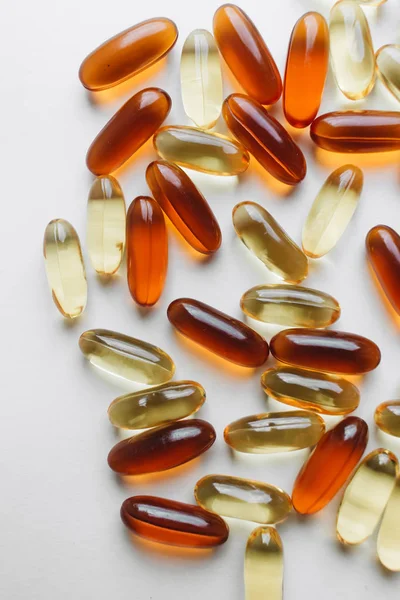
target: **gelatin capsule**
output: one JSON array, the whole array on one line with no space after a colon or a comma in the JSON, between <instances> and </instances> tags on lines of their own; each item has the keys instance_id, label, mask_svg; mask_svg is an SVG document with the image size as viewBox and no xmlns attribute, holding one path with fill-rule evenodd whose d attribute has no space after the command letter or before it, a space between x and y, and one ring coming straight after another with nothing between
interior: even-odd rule
<instances>
[{"instance_id":1,"label":"gelatin capsule","mask_svg":"<svg viewBox=\"0 0 400 600\"><path fill-rule=\"evenodd\" d=\"M282 84L280 74L273 58L259 31L244 11L234 4L225 4L218 8L214 16L213 25L215 38L219 49L228 66L239 83L249 95L262 104L272 104L278 101L282 92Z\"/></svg>"},{"instance_id":2,"label":"gelatin capsule","mask_svg":"<svg viewBox=\"0 0 400 600\"><path fill-rule=\"evenodd\" d=\"M203 29L196 29L189 34L183 46L181 60L181 84L183 105L187 115L198 127L208 129L215 125L220 115L223 101L223 88L219 52L212 34L208 31Z\"/></svg>"},{"instance_id":3,"label":"gelatin capsule","mask_svg":"<svg viewBox=\"0 0 400 600\"><path fill-rule=\"evenodd\" d=\"M327 327L338 320L341 312L339 304L332 296L320 291L296 285L274 284L256 286L245 292L241 299L241 309L247 316L266 323L304 327Z\"/></svg>"},{"instance_id":4,"label":"gelatin capsule","mask_svg":"<svg viewBox=\"0 0 400 600\"><path fill-rule=\"evenodd\" d=\"M129 289L133 299L142 306L153 306L159 299L163 290L167 271L168 259L168 245L167 232L163 213L158 203L150 197L139 196L131 203L127 216L127 276Z\"/></svg>"},{"instance_id":5,"label":"gelatin capsule","mask_svg":"<svg viewBox=\"0 0 400 600\"><path fill-rule=\"evenodd\" d=\"M363 186L363 173L358 167L349 164L341 167L332 172L325 182L313 203L303 228L302 243L303 250L309 257L318 258L328 253L338 242L348 225L356 209Z\"/></svg>"},{"instance_id":6,"label":"gelatin capsule","mask_svg":"<svg viewBox=\"0 0 400 600\"><path fill-rule=\"evenodd\" d=\"M188 298L180 298L172 302L169 306L167 312L168 319L179 332L193 341L225 359L245 367L253 368L261 365L267 360L269 351L267 342L256 332L242 322L202 302Z\"/></svg>"},{"instance_id":7,"label":"gelatin capsule","mask_svg":"<svg viewBox=\"0 0 400 600\"><path fill-rule=\"evenodd\" d=\"M107 175L119 168L155 133L167 116L171 107L171 100L168 94L159 88L146 88L136 94L123 105L108 122L93 141L87 153L86 162L88 169L96 175Z\"/></svg>"},{"instance_id":8,"label":"gelatin capsule","mask_svg":"<svg viewBox=\"0 0 400 600\"><path fill-rule=\"evenodd\" d=\"M400 45L392 44L381 47L376 54L376 64L377 74L382 82L398 101L400 101Z\"/></svg>"},{"instance_id":9,"label":"gelatin capsule","mask_svg":"<svg viewBox=\"0 0 400 600\"><path fill-rule=\"evenodd\" d=\"M377 544L377 549L378 557L383 566L392 571L400 571L400 478L398 478L395 486L390 497L383 516L378 535Z\"/></svg>"},{"instance_id":10,"label":"gelatin capsule","mask_svg":"<svg viewBox=\"0 0 400 600\"><path fill-rule=\"evenodd\" d=\"M380 448L367 455L360 464L347 485L338 511L336 529L337 537L342 543L352 545L362 543L373 533L383 513L394 487L398 473L398 461L394 454L384 449Z\"/></svg>"},{"instance_id":11,"label":"gelatin capsule","mask_svg":"<svg viewBox=\"0 0 400 600\"><path fill-rule=\"evenodd\" d=\"M368 439L368 427L365 421L358 417L350 416L342 420L332 429L326 432L300 471L295 482L292 497L294 507L300 514L312 514L318 512L330 502L348 478L364 452Z\"/></svg>"},{"instance_id":12,"label":"gelatin capsule","mask_svg":"<svg viewBox=\"0 0 400 600\"><path fill-rule=\"evenodd\" d=\"M248 168L250 158L244 147L234 140L219 134L203 131L192 127L180 126L167 126L160 129L154 137L154 147L161 158L186 168L215 175L225 176L241 174Z\"/></svg>"},{"instance_id":13,"label":"gelatin capsule","mask_svg":"<svg viewBox=\"0 0 400 600\"><path fill-rule=\"evenodd\" d=\"M108 411L108 416L112 424L116 427L133 430L150 428L163 425L186 418L199 410L205 401L205 389L199 384L192 381L173 381L149 389L123 395L115 399L110 405Z\"/></svg>"},{"instance_id":14,"label":"gelatin capsule","mask_svg":"<svg viewBox=\"0 0 400 600\"><path fill-rule=\"evenodd\" d=\"M262 454L292 451L307 448L315 445L324 433L325 429L325 424L322 418L317 414L309 411L293 410L294 411L274 412L244 417L229 424L224 431L224 438L226 443L235 450L239 452L255 454Z\"/></svg>"},{"instance_id":15,"label":"gelatin capsule","mask_svg":"<svg viewBox=\"0 0 400 600\"><path fill-rule=\"evenodd\" d=\"M170 20L165 18L156 18L147 20L127 29L108 40L88 55L80 66L79 77L83 86L92 91L104 90L119 84L146 69L164 57L172 48L175 44L178 36L176 25Z\"/></svg>"},{"instance_id":16,"label":"gelatin capsule","mask_svg":"<svg viewBox=\"0 0 400 600\"><path fill-rule=\"evenodd\" d=\"M51 220L45 230L43 248L47 278L54 302L61 313L64 317L73 318L78 317L84 311L87 301L87 282L79 238L74 228L69 222L62 219Z\"/></svg>"},{"instance_id":17,"label":"gelatin capsule","mask_svg":"<svg viewBox=\"0 0 400 600\"><path fill-rule=\"evenodd\" d=\"M238 236L248 249L271 270L274 274L288 282L296 283L301 281L308 275L308 262L307 258L300 248L294 243L269 212L260 205L254 202L241 202L233 208L233 225Z\"/></svg>"},{"instance_id":18,"label":"gelatin capsule","mask_svg":"<svg viewBox=\"0 0 400 600\"><path fill-rule=\"evenodd\" d=\"M375 423L381 430L388 434L396 437L400 437L400 401L395 400L382 403L375 409Z\"/></svg>"},{"instance_id":19,"label":"gelatin capsule","mask_svg":"<svg viewBox=\"0 0 400 600\"><path fill-rule=\"evenodd\" d=\"M195 497L198 504L205 509L225 517L229 517L267 524L273 524L285 521L292 508L291 499L284 491L270 484L232 476L218 475L208 475L197 482L195 489Z\"/></svg>"},{"instance_id":20,"label":"gelatin capsule","mask_svg":"<svg viewBox=\"0 0 400 600\"><path fill-rule=\"evenodd\" d=\"M365 373L374 369L380 364L381 354L377 345L365 337L350 333L330 330L317 330L302 328L288 329L280 332L271 339L270 346L273 355L278 361L308 369L353 375Z\"/></svg>"},{"instance_id":21,"label":"gelatin capsule","mask_svg":"<svg viewBox=\"0 0 400 600\"><path fill-rule=\"evenodd\" d=\"M245 599L248 600L282 600L283 596L283 548L281 539L276 529L272 527L264 526L256 529L252 532L248 539L245 556L244 576L245 582Z\"/></svg>"},{"instance_id":22,"label":"gelatin capsule","mask_svg":"<svg viewBox=\"0 0 400 600\"><path fill-rule=\"evenodd\" d=\"M124 195L118 182L112 175L95 179L90 190L88 200L87 247L90 260L95 271L102 275L112 275L118 271L123 257L125 243L126 213Z\"/></svg>"},{"instance_id":23,"label":"gelatin capsule","mask_svg":"<svg viewBox=\"0 0 400 600\"><path fill-rule=\"evenodd\" d=\"M140 475L168 470L186 463L206 452L214 444L216 437L215 431L210 423L199 419L189 419L154 428L117 443L110 451L108 457L108 464L113 471L125 475Z\"/></svg>"},{"instance_id":24,"label":"gelatin capsule","mask_svg":"<svg viewBox=\"0 0 400 600\"><path fill-rule=\"evenodd\" d=\"M326 21L322 15L317 12L307 12L297 21L293 29L289 43L283 89L283 105L285 117L292 126L299 128L307 127L315 118L319 110L328 69L329 55L329 30Z\"/></svg>"},{"instance_id":25,"label":"gelatin capsule","mask_svg":"<svg viewBox=\"0 0 400 600\"><path fill-rule=\"evenodd\" d=\"M185 172L176 165L163 161L154 161L146 169L146 179L154 197L173 224L188 243L196 250L204 254L214 253L221 245L221 232L217 220L205 198Z\"/></svg>"},{"instance_id":26,"label":"gelatin capsule","mask_svg":"<svg viewBox=\"0 0 400 600\"><path fill-rule=\"evenodd\" d=\"M383 291L396 313L400 315L400 237L396 231L389 227L384 225L378 225L370 230L366 239L367 256L372 268Z\"/></svg>"},{"instance_id":27,"label":"gelatin capsule","mask_svg":"<svg viewBox=\"0 0 400 600\"><path fill-rule=\"evenodd\" d=\"M223 544L228 539L229 529L225 522L217 515L204 510L197 506L163 498L148 496L135 496L125 500L121 507L121 518L126 527L135 533L154 542L186 547L209 548Z\"/></svg>"},{"instance_id":28,"label":"gelatin capsule","mask_svg":"<svg viewBox=\"0 0 400 600\"><path fill-rule=\"evenodd\" d=\"M158 385L170 381L175 371L175 366L171 358L161 349L149 343L126 335L103 329L86 330L80 337L79 345L82 352L92 365L121 379L151 385Z\"/></svg>"},{"instance_id":29,"label":"gelatin capsule","mask_svg":"<svg viewBox=\"0 0 400 600\"><path fill-rule=\"evenodd\" d=\"M288 185L295 185L305 178L307 168L305 159L301 150L281 124L273 117L267 111L263 106L256 101L242 94L232 94L224 101L222 113L228 127L233 134L256 159L268 173L280 181Z\"/></svg>"},{"instance_id":30,"label":"gelatin capsule","mask_svg":"<svg viewBox=\"0 0 400 600\"><path fill-rule=\"evenodd\" d=\"M261 377L261 384L266 394L276 400L295 407L315 411L321 414L338 415L343 415L353 412L359 406L360 394L356 386L347 380L334 375L326 374L321 372L304 370L294 367L277 367L264 372Z\"/></svg>"}]
</instances>

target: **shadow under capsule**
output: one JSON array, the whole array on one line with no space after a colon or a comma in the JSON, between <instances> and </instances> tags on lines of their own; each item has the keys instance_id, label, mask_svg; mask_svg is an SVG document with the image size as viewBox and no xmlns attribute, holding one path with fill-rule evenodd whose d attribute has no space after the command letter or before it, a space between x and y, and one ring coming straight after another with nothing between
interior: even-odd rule
<instances>
[{"instance_id":1,"label":"shadow under capsule","mask_svg":"<svg viewBox=\"0 0 400 600\"><path fill-rule=\"evenodd\" d=\"M163 561L167 560L173 562L177 560L196 561L207 560L211 559L214 553L218 551L218 547L212 548L183 547L160 543L146 539L131 532L126 528L124 528L126 537L131 546L137 547L140 552L148 555L162 555Z\"/></svg>"},{"instance_id":2,"label":"shadow under capsule","mask_svg":"<svg viewBox=\"0 0 400 600\"><path fill-rule=\"evenodd\" d=\"M400 151L398 150L385 152L367 153L346 153L332 152L321 148L315 144L313 144L313 151L314 159L320 164L331 169L335 169L345 164L353 164L362 169L368 170L369 169L373 170L400 164Z\"/></svg>"}]
</instances>

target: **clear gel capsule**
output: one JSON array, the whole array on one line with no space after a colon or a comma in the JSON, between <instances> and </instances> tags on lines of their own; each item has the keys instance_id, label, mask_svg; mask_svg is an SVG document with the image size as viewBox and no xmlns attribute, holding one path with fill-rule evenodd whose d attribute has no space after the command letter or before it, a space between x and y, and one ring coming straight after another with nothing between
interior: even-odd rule
<instances>
[{"instance_id":1,"label":"clear gel capsule","mask_svg":"<svg viewBox=\"0 0 400 600\"><path fill-rule=\"evenodd\" d=\"M400 101L400 45L392 44L381 47L376 54L376 64L377 74L383 83L398 101Z\"/></svg>"},{"instance_id":2,"label":"clear gel capsule","mask_svg":"<svg viewBox=\"0 0 400 600\"><path fill-rule=\"evenodd\" d=\"M270 600L282 600L283 596L283 548L281 539L276 529L272 527L259 527L252 532L248 539L245 555L244 577L245 581L245 600L263 600L267 598Z\"/></svg>"},{"instance_id":3,"label":"clear gel capsule","mask_svg":"<svg viewBox=\"0 0 400 600\"><path fill-rule=\"evenodd\" d=\"M378 534L377 545L377 551L379 560L388 570L395 571L400 571L400 477L398 479L387 504Z\"/></svg>"},{"instance_id":4,"label":"clear gel capsule","mask_svg":"<svg viewBox=\"0 0 400 600\"><path fill-rule=\"evenodd\" d=\"M396 437L400 437L400 400L395 400L382 403L375 409L375 423L381 430L388 434Z\"/></svg>"}]
</instances>

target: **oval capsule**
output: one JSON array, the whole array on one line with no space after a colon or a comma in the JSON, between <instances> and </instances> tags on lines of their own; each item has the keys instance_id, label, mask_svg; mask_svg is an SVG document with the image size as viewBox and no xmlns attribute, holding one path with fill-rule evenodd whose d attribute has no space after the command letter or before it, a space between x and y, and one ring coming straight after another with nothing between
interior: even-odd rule
<instances>
[{"instance_id":1,"label":"oval capsule","mask_svg":"<svg viewBox=\"0 0 400 600\"><path fill-rule=\"evenodd\" d=\"M370 230L366 239L366 245L368 260L385 295L389 301L396 313L400 315L400 237L396 231L389 227L384 225L378 225Z\"/></svg>"},{"instance_id":2,"label":"oval capsule","mask_svg":"<svg viewBox=\"0 0 400 600\"><path fill-rule=\"evenodd\" d=\"M396 437L400 437L400 400L395 400L382 403L376 408L374 417L376 425L383 431L388 434Z\"/></svg>"},{"instance_id":3,"label":"oval capsule","mask_svg":"<svg viewBox=\"0 0 400 600\"><path fill-rule=\"evenodd\" d=\"M380 561L384 567L391 571L400 571L400 478L398 478L395 486L390 497L383 516L378 535L377 544L377 553Z\"/></svg>"},{"instance_id":4,"label":"oval capsule","mask_svg":"<svg viewBox=\"0 0 400 600\"><path fill-rule=\"evenodd\" d=\"M400 100L400 45L392 44L388 44L379 49L376 54L376 63L377 75L386 87L399 102Z\"/></svg>"},{"instance_id":5,"label":"oval capsule","mask_svg":"<svg viewBox=\"0 0 400 600\"><path fill-rule=\"evenodd\" d=\"M268 600L282 600L283 596L283 548L282 541L278 532L275 528L266 526L255 529L250 535L247 542L245 557L244 575L245 585L245 594L246 600L260 600L264 598L268 598Z\"/></svg>"}]
</instances>

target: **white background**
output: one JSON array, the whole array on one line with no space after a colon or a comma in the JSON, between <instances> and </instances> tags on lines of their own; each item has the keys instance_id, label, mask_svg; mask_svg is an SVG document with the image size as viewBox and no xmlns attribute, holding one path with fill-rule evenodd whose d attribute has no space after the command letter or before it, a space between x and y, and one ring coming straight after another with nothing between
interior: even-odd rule
<instances>
[{"instance_id":1,"label":"white background","mask_svg":"<svg viewBox=\"0 0 400 600\"><path fill-rule=\"evenodd\" d=\"M365 188L354 218L338 246L325 258L312 264L306 284L333 294L342 303L342 317L335 327L368 336L382 347L382 364L360 382L362 401L357 413L368 421L371 430L369 450L383 444L397 452L394 439L383 439L373 428L373 414L376 404L399 396L399 329L380 297L367 267L364 246L365 235L371 227L381 222L399 229L400 188L399 153L378 157L342 157L314 149L307 131L295 133L308 161L308 175L303 183L286 195L254 163L240 179L192 175L209 201L222 227L223 248L211 259L195 256L170 227L170 255L168 279L162 299L153 310L143 311L133 304L127 288L124 269L108 286L101 283L86 260L90 297L83 318L68 324L56 310L47 287L41 245L46 222L59 216L72 222L82 238L85 256L86 198L92 178L85 166L85 153L94 136L120 105L137 90L150 85L164 87L172 96L173 108L167 122L188 124L180 100L179 61L182 43L192 28L211 28L217 0L165 1L24 0L3 5L1 36L1 255L2 357L0 437L1 488L0 497L0 597L5 600L65 600L80 599L157 600L217 598L235 600L243 599L243 551L252 524L232 522L229 543L211 553L163 547L130 538L119 519L120 504L126 497L142 492L192 502L194 482L211 471L265 480L291 491L294 479L308 452L257 458L232 456L222 438L223 426L242 416L278 407L262 393L258 380L262 370L242 371L200 350L174 333L165 315L168 304L179 296L193 296L241 319L239 298L252 285L276 281L235 237L230 211L239 200L254 200L266 206L298 243L305 217L318 190L330 171L351 159L365 170ZM219 438L211 450L191 464L166 473L123 482L106 466L107 452L119 438L107 420L106 408L122 390L93 371L77 349L79 333L93 327L109 328L153 342L171 354L177 365L176 378L199 380L207 390L207 404L198 415L213 422ZM375 560L375 540L347 552L335 541L336 498L326 510L308 519L294 515L279 528L285 547L285 596L286 600L386 599L398 597L399 576L385 573ZM76 77L81 60L103 40L135 23L153 16L168 16L177 23L181 37L167 60L112 93L90 97ZM242 6L258 25L283 73L289 36L296 19L309 10L318 10L328 17L330 0L242 1ZM400 0L389 0L379 11L368 9L375 47L400 41ZM117 173L128 202L137 195L149 193L143 176L146 165L156 156L149 142L128 167ZM399 106L379 83L369 98L356 106L397 110ZM353 107L336 89L330 73L321 111ZM236 85L224 70L225 94ZM281 118L280 102L273 113ZM265 327L268 338L277 330Z\"/></svg>"}]
</instances>

